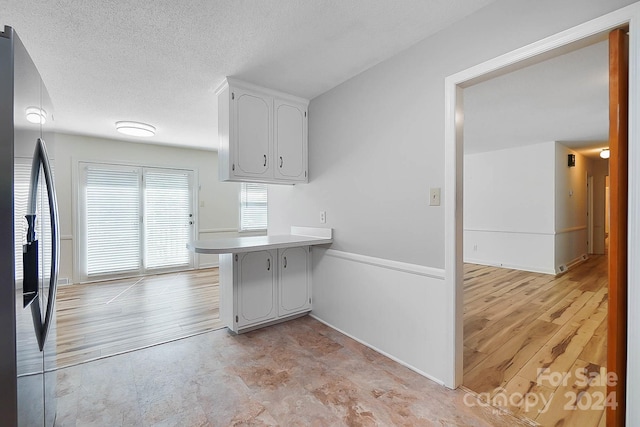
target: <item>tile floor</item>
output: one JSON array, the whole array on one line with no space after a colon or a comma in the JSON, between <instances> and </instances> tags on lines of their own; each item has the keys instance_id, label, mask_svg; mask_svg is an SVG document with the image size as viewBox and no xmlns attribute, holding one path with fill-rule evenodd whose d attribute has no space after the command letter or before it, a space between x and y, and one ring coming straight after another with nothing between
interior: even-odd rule
<instances>
[{"instance_id":1,"label":"tile floor","mask_svg":"<svg viewBox=\"0 0 640 427\"><path fill-rule=\"evenodd\" d=\"M63 369L57 371L57 426L228 426L232 425L335 426L526 426L524 422L481 404L462 390L450 390L419 375L307 316L302 318L238 336L232 335L223 329L145 349Z\"/></svg>"}]
</instances>

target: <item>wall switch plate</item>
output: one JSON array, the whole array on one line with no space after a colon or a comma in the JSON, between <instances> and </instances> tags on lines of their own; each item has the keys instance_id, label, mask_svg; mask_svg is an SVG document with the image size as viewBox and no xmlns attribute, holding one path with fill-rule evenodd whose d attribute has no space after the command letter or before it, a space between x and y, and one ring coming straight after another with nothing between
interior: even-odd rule
<instances>
[{"instance_id":1,"label":"wall switch plate","mask_svg":"<svg viewBox=\"0 0 640 427\"><path fill-rule=\"evenodd\" d=\"M320 222L321 224L325 224L326 222L326 211L320 211Z\"/></svg>"},{"instance_id":2,"label":"wall switch plate","mask_svg":"<svg viewBox=\"0 0 640 427\"><path fill-rule=\"evenodd\" d=\"M430 191L430 206L440 206L440 202L441 190L440 188L431 188Z\"/></svg>"}]
</instances>

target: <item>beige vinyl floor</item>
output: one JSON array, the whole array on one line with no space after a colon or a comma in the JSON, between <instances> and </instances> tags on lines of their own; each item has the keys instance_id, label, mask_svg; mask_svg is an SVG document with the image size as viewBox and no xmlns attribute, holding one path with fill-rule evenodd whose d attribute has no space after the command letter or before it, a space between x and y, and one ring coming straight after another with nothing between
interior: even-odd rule
<instances>
[{"instance_id":1,"label":"beige vinyl floor","mask_svg":"<svg viewBox=\"0 0 640 427\"><path fill-rule=\"evenodd\" d=\"M569 380L559 385L538 382L537 368L548 367L554 372L588 372L596 379L606 360L606 257L593 257L575 269L559 277L472 265L465 265L464 386L473 392L447 389L378 354L308 316L236 337L220 327L218 269L162 275L60 288L56 330L58 370L52 374L57 378L58 425L185 425L415 425L506 426L529 425L532 419L540 425L604 426L601 410L566 409L565 392L593 396L604 389L594 381L582 388ZM495 399L499 395L524 397L520 402Z\"/></svg>"},{"instance_id":2,"label":"beige vinyl floor","mask_svg":"<svg viewBox=\"0 0 640 427\"><path fill-rule=\"evenodd\" d=\"M148 348L66 368L57 371L57 426L500 426L511 427L528 425L518 419L487 406L462 390L451 390L425 378L307 316L237 336L222 329Z\"/></svg>"}]
</instances>

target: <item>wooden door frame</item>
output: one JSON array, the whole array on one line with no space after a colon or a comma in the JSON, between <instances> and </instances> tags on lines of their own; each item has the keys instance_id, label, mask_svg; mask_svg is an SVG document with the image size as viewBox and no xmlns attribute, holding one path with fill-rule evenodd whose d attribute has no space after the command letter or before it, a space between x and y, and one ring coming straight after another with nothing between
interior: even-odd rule
<instances>
[{"instance_id":1,"label":"wooden door frame","mask_svg":"<svg viewBox=\"0 0 640 427\"><path fill-rule=\"evenodd\" d=\"M463 370L463 240L463 209L462 205L463 187L463 89L472 85L509 72L606 39L610 30L628 25L630 38L629 79L629 190L628 259L640 259L640 136L638 132L640 128L640 87L638 83L640 63L640 27L640 2L638 2L539 41L449 76L445 80L445 192L444 196L445 218L445 281L449 317L444 321L448 338L445 350L447 367L444 382L449 388L455 388L462 384ZM631 337L640 335L640 290L630 286L629 291L628 332ZM640 401L640 367L630 364L627 371L627 402ZM628 282L634 284L640 283L640 267L630 261L628 269ZM640 356L640 339L635 342L628 340L628 360L638 360ZM640 406L626 405L627 421L640 423Z\"/></svg>"},{"instance_id":2,"label":"wooden door frame","mask_svg":"<svg viewBox=\"0 0 640 427\"><path fill-rule=\"evenodd\" d=\"M607 396L615 396L617 401L624 401L625 395L627 356L626 352L627 322L627 261L628 165L628 67L629 46L625 29L615 29L609 35L609 146L611 154L609 163L610 175L610 215L613 220L610 227L609 244L609 289L607 341L607 371L617 373L617 381L607 383ZM608 426L625 426L624 413L608 407L606 421Z\"/></svg>"}]
</instances>

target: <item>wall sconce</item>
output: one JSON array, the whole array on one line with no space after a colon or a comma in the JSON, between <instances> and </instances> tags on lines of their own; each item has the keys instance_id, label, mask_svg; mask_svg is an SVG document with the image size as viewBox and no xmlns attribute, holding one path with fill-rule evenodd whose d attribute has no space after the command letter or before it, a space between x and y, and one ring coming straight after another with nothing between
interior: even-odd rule
<instances>
[{"instance_id":1,"label":"wall sconce","mask_svg":"<svg viewBox=\"0 0 640 427\"><path fill-rule=\"evenodd\" d=\"M604 148L600 153L600 157L603 159L609 159L610 155L610 151L609 148Z\"/></svg>"},{"instance_id":2,"label":"wall sconce","mask_svg":"<svg viewBox=\"0 0 640 427\"><path fill-rule=\"evenodd\" d=\"M575 154L568 154L568 167L575 167Z\"/></svg>"}]
</instances>

